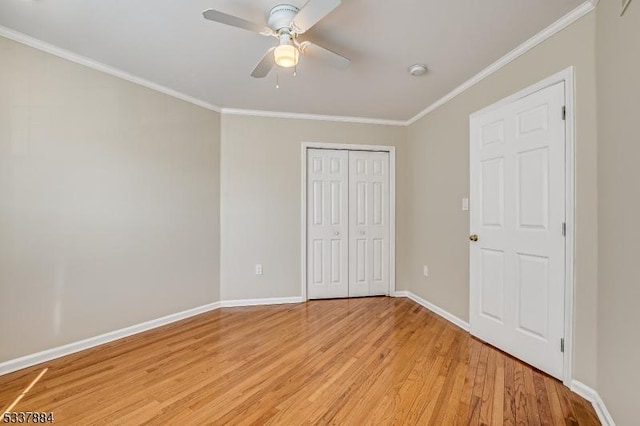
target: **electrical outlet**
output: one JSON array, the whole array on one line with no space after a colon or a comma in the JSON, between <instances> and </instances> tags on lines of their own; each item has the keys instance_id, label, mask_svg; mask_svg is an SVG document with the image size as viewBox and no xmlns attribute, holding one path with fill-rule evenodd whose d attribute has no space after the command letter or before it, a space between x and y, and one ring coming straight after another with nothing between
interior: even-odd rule
<instances>
[{"instance_id":1,"label":"electrical outlet","mask_svg":"<svg viewBox=\"0 0 640 426\"><path fill-rule=\"evenodd\" d=\"M462 210L464 211L468 211L469 209L469 198L463 198L462 201Z\"/></svg>"},{"instance_id":2,"label":"electrical outlet","mask_svg":"<svg viewBox=\"0 0 640 426\"><path fill-rule=\"evenodd\" d=\"M263 273L263 268L262 264L256 264L255 267L255 274L258 275L262 275Z\"/></svg>"},{"instance_id":3,"label":"electrical outlet","mask_svg":"<svg viewBox=\"0 0 640 426\"><path fill-rule=\"evenodd\" d=\"M427 265L423 265L423 275L426 277L428 277L428 267Z\"/></svg>"}]
</instances>

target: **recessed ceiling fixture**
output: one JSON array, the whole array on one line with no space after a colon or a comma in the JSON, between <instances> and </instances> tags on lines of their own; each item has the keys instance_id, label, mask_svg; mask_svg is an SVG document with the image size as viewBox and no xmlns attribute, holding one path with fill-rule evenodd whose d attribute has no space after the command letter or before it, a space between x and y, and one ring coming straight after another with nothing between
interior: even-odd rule
<instances>
[{"instance_id":1,"label":"recessed ceiling fixture","mask_svg":"<svg viewBox=\"0 0 640 426\"><path fill-rule=\"evenodd\" d=\"M408 70L412 76L420 76L426 73L427 72L427 68L425 65L421 64L414 64L409 67Z\"/></svg>"},{"instance_id":2,"label":"recessed ceiling fixture","mask_svg":"<svg viewBox=\"0 0 640 426\"><path fill-rule=\"evenodd\" d=\"M275 65L286 68L296 67L300 54L314 57L338 69L344 69L350 64L350 60L340 55L311 42L299 40L299 36L303 34L340 5L341 0L311 0L301 9L289 4L279 4L271 9L267 18L267 26L242 19L213 9L205 10L203 14L204 18L223 24L248 30L266 36L272 36L279 39L279 45L268 50L250 75L255 78L265 78Z\"/></svg>"}]
</instances>

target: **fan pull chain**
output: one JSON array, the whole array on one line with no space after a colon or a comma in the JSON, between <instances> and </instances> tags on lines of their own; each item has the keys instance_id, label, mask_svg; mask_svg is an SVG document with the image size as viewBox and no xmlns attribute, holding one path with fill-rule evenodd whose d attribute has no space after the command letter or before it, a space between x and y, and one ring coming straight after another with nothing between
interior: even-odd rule
<instances>
[{"instance_id":1,"label":"fan pull chain","mask_svg":"<svg viewBox=\"0 0 640 426\"><path fill-rule=\"evenodd\" d=\"M297 75L297 64L295 65L294 66L293 76L296 77Z\"/></svg>"},{"instance_id":2,"label":"fan pull chain","mask_svg":"<svg viewBox=\"0 0 640 426\"><path fill-rule=\"evenodd\" d=\"M279 74L276 70L276 89L279 89L280 85L279 87Z\"/></svg>"}]
</instances>

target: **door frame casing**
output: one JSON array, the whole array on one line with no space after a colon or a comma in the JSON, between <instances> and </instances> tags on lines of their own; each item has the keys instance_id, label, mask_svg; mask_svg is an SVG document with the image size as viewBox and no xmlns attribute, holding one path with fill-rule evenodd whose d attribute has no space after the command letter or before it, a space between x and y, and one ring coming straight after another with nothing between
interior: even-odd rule
<instances>
[{"instance_id":1,"label":"door frame casing","mask_svg":"<svg viewBox=\"0 0 640 426\"><path fill-rule=\"evenodd\" d=\"M575 84L574 67L571 66L520 91L486 107L470 115L469 126L470 135L469 137L471 150L472 136L471 122L473 118L511 103L558 83L564 82L565 90L565 106L566 110L565 123L565 221L566 225L565 244L565 252L564 335L563 372L563 383L571 388L572 382L574 343L574 308L575 274L574 270L575 236L575 198L576 194L575 187ZM468 313L471 319L471 299ZM474 183L470 181L470 189ZM470 174L470 179L474 178Z\"/></svg>"},{"instance_id":2,"label":"door frame casing","mask_svg":"<svg viewBox=\"0 0 640 426\"><path fill-rule=\"evenodd\" d=\"M301 147L301 252L301 294L303 302L308 301L307 286L307 153L309 149L345 150L350 151L389 152L389 296L394 296L396 285L395 279L396 259L396 245L395 241L396 227L396 155L394 146L349 144L314 142L302 142Z\"/></svg>"}]
</instances>

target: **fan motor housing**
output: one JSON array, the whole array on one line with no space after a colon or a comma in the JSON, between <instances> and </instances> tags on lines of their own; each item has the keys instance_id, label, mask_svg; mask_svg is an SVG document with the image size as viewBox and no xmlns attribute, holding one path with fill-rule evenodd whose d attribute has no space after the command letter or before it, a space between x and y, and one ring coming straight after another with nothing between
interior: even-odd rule
<instances>
[{"instance_id":1,"label":"fan motor housing","mask_svg":"<svg viewBox=\"0 0 640 426\"><path fill-rule=\"evenodd\" d=\"M277 32L284 28L290 29L293 18L295 17L299 10L298 8L292 5L286 4L282 4L276 6L271 9L269 13L268 24L270 28Z\"/></svg>"}]
</instances>

